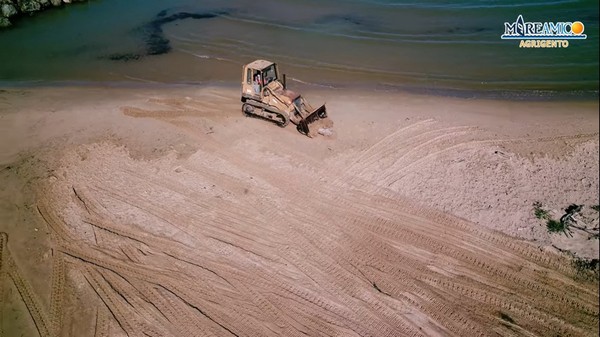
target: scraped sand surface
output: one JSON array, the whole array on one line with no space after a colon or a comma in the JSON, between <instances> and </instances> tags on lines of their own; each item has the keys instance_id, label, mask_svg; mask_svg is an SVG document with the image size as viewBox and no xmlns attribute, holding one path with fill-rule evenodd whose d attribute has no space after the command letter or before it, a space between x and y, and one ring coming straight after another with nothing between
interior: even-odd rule
<instances>
[{"instance_id":1,"label":"scraped sand surface","mask_svg":"<svg viewBox=\"0 0 600 337\"><path fill-rule=\"evenodd\" d=\"M0 153L2 192L0 218L1 243L1 329L6 335L75 336L347 336L593 336L598 334L598 280L576 271L563 250L586 258L598 258L598 240L578 230L570 237L548 233L543 222L533 216L532 202L540 202L557 218L570 203L598 205L598 103L540 103L476 101L385 93L310 92L306 94L312 103L325 100L336 131L332 137L305 138L290 127L283 129L264 121L242 117L237 89L209 88L162 89L56 88L3 91L0 101L3 142ZM587 226L598 226L598 214L590 211Z\"/></svg>"}]
</instances>

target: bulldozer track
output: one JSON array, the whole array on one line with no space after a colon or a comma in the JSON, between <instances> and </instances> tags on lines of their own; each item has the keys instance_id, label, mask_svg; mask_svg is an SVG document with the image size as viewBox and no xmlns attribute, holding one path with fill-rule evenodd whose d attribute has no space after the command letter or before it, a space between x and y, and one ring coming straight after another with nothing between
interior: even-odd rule
<instances>
[{"instance_id":1,"label":"bulldozer track","mask_svg":"<svg viewBox=\"0 0 600 337\"><path fill-rule=\"evenodd\" d=\"M282 123L270 118L253 113L248 113L244 111L242 111L244 116L248 118L251 118L270 122L278 126L283 127L287 126L288 123L289 125L289 121L282 113L265 109L264 109L266 112L276 114L282 116L285 121L283 125L282 124ZM260 109L260 108L256 106L252 106L255 108Z\"/></svg>"}]
</instances>

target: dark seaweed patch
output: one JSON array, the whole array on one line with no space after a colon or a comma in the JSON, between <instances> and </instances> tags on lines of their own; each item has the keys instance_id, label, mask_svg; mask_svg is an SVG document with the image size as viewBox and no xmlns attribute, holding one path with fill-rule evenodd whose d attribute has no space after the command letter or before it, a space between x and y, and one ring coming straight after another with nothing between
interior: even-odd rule
<instances>
[{"instance_id":1,"label":"dark seaweed patch","mask_svg":"<svg viewBox=\"0 0 600 337\"><path fill-rule=\"evenodd\" d=\"M155 16L158 17L165 17L167 15L168 11L167 9L161 11Z\"/></svg>"},{"instance_id":2,"label":"dark seaweed patch","mask_svg":"<svg viewBox=\"0 0 600 337\"><path fill-rule=\"evenodd\" d=\"M164 36L163 25L169 23L180 20L189 19L209 19L228 14L229 12L225 11L202 13L197 13L181 12L169 15L167 10L162 10L155 16L153 20L141 26L137 31L141 32L144 45L144 50L141 52L131 52L111 54L105 57L114 61L122 61L126 62L139 60L146 56L166 54L172 50L169 39Z\"/></svg>"},{"instance_id":3,"label":"dark seaweed patch","mask_svg":"<svg viewBox=\"0 0 600 337\"><path fill-rule=\"evenodd\" d=\"M137 53L114 53L116 54L111 54L106 57L109 59L115 61L121 61L126 62L139 60L143 56Z\"/></svg>"},{"instance_id":4,"label":"dark seaweed patch","mask_svg":"<svg viewBox=\"0 0 600 337\"><path fill-rule=\"evenodd\" d=\"M173 14L168 16L161 11L154 20L145 25L141 30L146 33L144 39L146 47L146 55L158 55L168 53L171 49L170 42L164 35L162 27L165 24L180 20L189 19L209 19L218 17L218 16L226 14L225 12L213 13L194 13L182 12Z\"/></svg>"},{"instance_id":5,"label":"dark seaweed patch","mask_svg":"<svg viewBox=\"0 0 600 337\"><path fill-rule=\"evenodd\" d=\"M460 27L453 27L446 30L446 33L455 34L469 34L480 33L491 30L490 28L476 27L472 28Z\"/></svg>"},{"instance_id":6,"label":"dark seaweed patch","mask_svg":"<svg viewBox=\"0 0 600 337\"><path fill-rule=\"evenodd\" d=\"M349 24L357 26L365 25L366 24L365 20L359 17L352 15L326 15L316 19L314 23L321 24L325 24L340 23Z\"/></svg>"}]
</instances>

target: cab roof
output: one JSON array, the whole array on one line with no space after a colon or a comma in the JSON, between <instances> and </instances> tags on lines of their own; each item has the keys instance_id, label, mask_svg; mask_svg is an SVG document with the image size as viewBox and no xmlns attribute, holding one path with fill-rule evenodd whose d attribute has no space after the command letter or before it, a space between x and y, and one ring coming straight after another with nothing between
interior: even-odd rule
<instances>
[{"instance_id":1,"label":"cab roof","mask_svg":"<svg viewBox=\"0 0 600 337\"><path fill-rule=\"evenodd\" d=\"M259 60L261 59L257 60L256 60L248 64L247 65L246 67L259 70L262 70L274 64L273 62L265 60Z\"/></svg>"}]
</instances>

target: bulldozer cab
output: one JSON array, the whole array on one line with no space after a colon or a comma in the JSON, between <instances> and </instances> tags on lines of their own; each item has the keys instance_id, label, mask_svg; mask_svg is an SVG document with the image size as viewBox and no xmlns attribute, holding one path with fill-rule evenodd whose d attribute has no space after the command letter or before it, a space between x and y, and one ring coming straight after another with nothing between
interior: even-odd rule
<instances>
[{"instance_id":1,"label":"bulldozer cab","mask_svg":"<svg viewBox=\"0 0 600 337\"><path fill-rule=\"evenodd\" d=\"M271 83L275 81L279 81L279 72L276 64L265 60L257 60L245 66L243 73L242 86L242 91L243 95L254 96L260 97L263 88Z\"/></svg>"}]
</instances>

